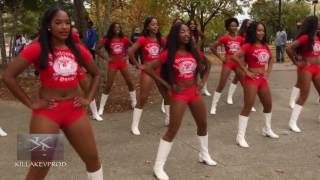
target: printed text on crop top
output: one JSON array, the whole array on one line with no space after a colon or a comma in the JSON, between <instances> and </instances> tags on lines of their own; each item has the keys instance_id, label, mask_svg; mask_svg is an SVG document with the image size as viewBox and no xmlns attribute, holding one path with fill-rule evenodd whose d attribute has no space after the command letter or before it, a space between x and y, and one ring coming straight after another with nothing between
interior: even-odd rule
<instances>
[{"instance_id":1,"label":"printed text on crop top","mask_svg":"<svg viewBox=\"0 0 320 180\"><path fill-rule=\"evenodd\" d=\"M246 43L241 46L241 52L242 50L245 54L245 60L248 64L248 67L251 68L260 68L265 67L265 66L268 62L270 59L271 55L270 50L267 44L261 45L261 47L258 47L249 43Z\"/></svg>"},{"instance_id":2,"label":"printed text on crop top","mask_svg":"<svg viewBox=\"0 0 320 180\"><path fill-rule=\"evenodd\" d=\"M40 69L39 67L41 48L39 42L35 42L26 47L23 51L21 51L19 55L23 58L30 63L33 63L34 67L39 71L40 75L40 79L42 86L53 88L74 88L78 86L78 81L77 75L80 71L80 66L77 62L75 57L69 48L63 49L54 49L54 56L50 53L48 57L48 69ZM80 52L82 59L84 63L89 63L92 59L90 52L82 45L80 44L77 46Z\"/></svg>"},{"instance_id":3,"label":"printed text on crop top","mask_svg":"<svg viewBox=\"0 0 320 180\"><path fill-rule=\"evenodd\" d=\"M227 34L219 38L218 42L221 44L223 44L225 49L226 55L230 55L231 56L235 54L240 48L243 43L244 43L244 39L240 36L237 36L234 38Z\"/></svg>"},{"instance_id":4,"label":"printed text on crop top","mask_svg":"<svg viewBox=\"0 0 320 180\"><path fill-rule=\"evenodd\" d=\"M160 47L159 42L155 39L151 39L147 37L143 36L140 36L136 43L140 45L141 47L143 60L147 62L153 61L155 60L159 60L160 52L162 47L163 49L164 47L164 41L162 38L161 42L161 49Z\"/></svg>"},{"instance_id":5,"label":"printed text on crop top","mask_svg":"<svg viewBox=\"0 0 320 180\"><path fill-rule=\"evenodd\" d=\"M174 62L173 67L173 69L174 81L178 83L179 82L190 81L195 79L195 74L197 66L197 64L196 60L191 53L181 54L183 53L176 53ZM161 63L165 64L168 60L168 51L166 50L161 53L160 58ZM203 56L201 52L199 50L199 57L202 58Z\"/></svg>"},{"instance_id":6,"label":"printed text on crop top","mask_svg":"<svg viewBox=\"0 0 320 180\"><path fill-rule=\"evenodd\" d=\"M123 37L123 38L117 40L113 39L112 39L108 48L108 54L115 58L120 58L120 59L126 56L126 52L127 48L131 45L131 43L127 37ZM100 45L101 45L105 46L109 39L105 38L104 38L100 41Z\"/></svg>"},{"instance_id":7,"label":"printed text on crop top","mask_svg":"<svg viewBox=\"0 0 320 180\"><path fill-rule=\"evenodd\" d=\"M309 51L308 48L308 39L309 39L308 35L304 34L306 35L302 35L296 39L301 43L302 49L302 53L301 51L302 58L315 58L320 56L320 41L318 37L317 36L314 40L313 48L312 51Z\"/></svg>"}]
</instances>

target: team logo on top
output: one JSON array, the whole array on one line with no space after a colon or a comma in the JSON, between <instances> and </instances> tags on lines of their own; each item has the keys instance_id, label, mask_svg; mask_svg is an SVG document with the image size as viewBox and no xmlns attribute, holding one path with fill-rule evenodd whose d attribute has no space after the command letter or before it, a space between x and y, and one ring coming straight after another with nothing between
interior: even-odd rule
<instances>
[{"instance_id":1,"label":"team logo on top","mask_svg":"<svg viewBox=\"0 0 320 180\"><path fill-rule=\"evenodd\" d=\"M228 43L229 51L233 53L237 52L238 51L240 47L240 43L238 42L232 41Z\"/></svg>"},{"instance_id":2,"label":"team logo on top","mask_svg":"<svg viewBox=\"0 0 320 180\"><path fill-rule=\"evenodd\" d=\"M259 65L260 64L266 64L268 61L270 57L269 53L267 52L269 51L263 50L262 50L258 52L256 57L257 57Z\"/></svg>"},{"instance_id":3,"label":"team logo on top","mask_svg":"<svg viewBox=\"0 0 320 180\"><path fill-rule=\"evenodd\" d=\"M320 53L320 41L315 41L314 46L313 44L313 49L314 53Z\"/></svg>"},{"instance_id":4,"label":"team logo on top","mask_svg":"<svg viewBox=\"0 0 320 180\"><path fill-rule=\"evenodd\" d=\"M159 54L159 48L158 44L154 43L150 44L146 46L146 50L148 51L149 55L154 56L158 56Z\"/></svg>"},{"instance_id":5,"label":"team logo on top","mask_svg":"<svg viewBox=\"0 0 320 180\"><path fill-rule=\"evenodd\" d=\"M112 46L113 52L116 54L121 54L123 51L122 45L120 44L116 44Z\"/></svg>"},{"instance_id":6,"label":"team logo on top","mask_svg":"<svg viewBox=\"0 0 320 180\"><path fill-rule=\"evenodd\" d=\"M57 57L53 63L53 68L56 75L63 76L69 76L76 75L77 71L77 64L74 60L69 57L65 56L59 56L61 57Z\"/></svg>"},{"instance_id":7,"label":"team logo on top","mask_svg":"<svg viewBox=\"0 0 320 180\"><path fill-rule=\"evenodd\" d=\"M188 78L193 76L196 68L196 63L195 63L193 58L179 58L181 59L177 59L175 63L175 66L178 70L181 77L183 77Z\"/></svg>"}]
</instances>

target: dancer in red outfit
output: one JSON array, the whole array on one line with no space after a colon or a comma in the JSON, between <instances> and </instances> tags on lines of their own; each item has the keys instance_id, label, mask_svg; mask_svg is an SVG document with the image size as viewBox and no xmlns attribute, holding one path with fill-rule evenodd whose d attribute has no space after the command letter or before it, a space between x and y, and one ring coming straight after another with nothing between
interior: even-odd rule
<instances>
[{"instance_id":1,"label":"dancer in red outfit","mask_svg":"<svg viewBox=\"0 0 320 180\"><path fill-rule=\"evenodd\" d=\"M147 100L148 97L151 90L152 86L153 79L140 68L143 66L135 59L135 54L141 47L142 57L145 65L154 61L159 61L160 52L164 46L163 40L162 40L157 19L154 17L148 17L144 23L143 35L139 38L137 42L135 43L129 48L128 53L129 57L137 67L141 69L140 81L140 95L137 100L137 104L133 112L133 117L131 127L131 132L135 135L140 135L139 127L138 128L143 109L142 109ZM164 87L160 83L156 82L158 89L165 101L165 104L168 104L167 97L167 93ZM160 75L160 68L157 69L157 74Z\"/></svg>"},{"instance_id":2,"label":"dancer in red outfit","mask_svg":"<svg viewBox=\"0 0 320 180\"><path fill-rule=\"evenodd\" d=\"M230 84L228 91L227 100L227 104L233 104L233 96L236 90L238 82L239 82L239 80L238 76L235 75L233 78L232 82ZM238 32L238 35L242 37L243 37L244 40L246 37L246 32L248 27L250 26L251 22L249 19L244 19L242 23ZM252 111L256 111L253 106L253 108Z\"/></svg>"},{"instance_id":3,"label":"dancer in red outfit","mask_svg":"<svg viewBox=\"0 0 320 180\"><path fill-rule=\"evenodd\" d=\"M123 34L120 24L114 21L110 26L106 35L101 41L98 46L96 50L97 54L102 58L108 61L108 70L106 87L101 97L99 109L99 115L103 115L104 108L114 81L117 72L120 71L128 87L131 101L132 108L134 108L136 104L136 93L134 89L134 85L132 82L131 75L128 68L128 60L126 56L128 54L126 53L127 49L131 44L130 40L126 37ZM106 57L101 50L103 47L107 50L109 57Z\"/></svg>"},{"instance_id":4,"label":"dancer in red outfit","mask_svg":"<svg viewBox=\"0 0 320 180\"><path fill-rule=\"evenodd\" d=\"M304 21L301 27L300 32L295 41L291 44L290 44L286 50L287 53L292 62L297 66L299 72L298 79L298 83L300 90L300 94L293 108L291 116L289 122L289 127L292 131L297 132L301 132L301 129L297 126L297 122L300 114L302 110L304 104L309 94L311 81L312 81L319 94L320 94L320 63L319 59L320 55L320 38L319 34L320 30L320 24L318 18L315 16L308 16ZM299 55L302 59L297 59Z\"/></svg>"},{"instance_id":5,"label":"dancer in red outfit","mask_svg":"<svg viewBox=\"0 0 320 180\"><path fill-rule=\"evenodd\" d=\"M212 44L211 49L214 55L216 55L221 62L223 63L220 78L219 83L213 97L212 102L210 113L211 114L216 114L216 108L218 103L221 96L221 93L224 88L225 85L232 70L233 71L234 71L237 77L240 79L242 78L243 74L241 70L234 61L232 61L230 57L234 55L234 53L238 51L241 46L244 42L244 38L238 35L237 33L237 29L239 24L237 19L235 18L230 18L226 20L225 21L225 27L228 32L229 33L222 36L216 41ZM217 51L217 47L221 45L224 45L225 51L225 56L224 58L220 56L220 55Z\"/></svg>"},{"instance_id":6,"label":"dancer in red outfit","mask_svg":"<svg viewBox=\"0 0 320 180\"><path fill-rule=\"evenodd\" d=\"M238 132L237 136L236 141L241 147L249 147L249 146L245 139L245 134L250 112L253 105L255 101L256 96L258 95L263 106L263 110L265 117L265 126L262 130L263 135L273 138L279 138L279 136L273 132L271 128L272 108L272 101L270 89L267 80L272 70L272 55L266 41L266 30L264 24L257 22L253 22L248 29L245 44L243 44L238 52L233 56L231 58L236 61L239 66L245 73L243 78L244 96L244 105L239 116L239 121ZM247 68L242 62L243 57L249 66ZM267 70L265 69L267 64Z\"/></svg>"},{"instance_id":7,"label":"dancer in red outfit","mask_svg":"<svg viewBox=\"0 0 320 180\"><path fill-rule=\"evenodd\" d=\"M72 38L69 17L63 9L59 7L55 7L46 11L42 19L39 40L25 48L13 61L5 71L3 76L3 80L15 97L32 110L32 115L30 127L30 133L35 134L59 134L60 128L86 165L89 180L103 180L102 166L99 159L95 140L88 116L87 116L83 106L89 105L97 89L100 78L100 74L97 67L93 62L90 53L85 47L80 44L75 44ZM31 100L17 83L16 78L23 70L27 68L32 63L40 73L41 88L39 92L40 99ZM84 66L92 76L92 81L89 93L85 97L81 97L78 87L78 76L81 66ZM37 167L31 166L26 178L27 180L44 179L48 172L50 167Z\"/></svg>"},{"instance_id":8,"label":"dancer in red outfit","mask_svg":"<svg viewBox=\"0 0 320 180\"><path fill-rule=\"evenodd\" d=\"M153 170L156 177L160 180L168 180L169 178L163 168L173 143L173 141L179 129L184 114L187 107L189 107L197 125L197 133L200 146L199 161L211 166L213 166L217 164L211 157L208 151L207 117L207 113L205 105L202 99L200 90L203 83L201 80L202 76L209 73L208 68L209 61L203 56L201 52L196 50L191 39L190 31L187 25L183 23L178 23L171 28L167 44L167 50L161 53L160 57L160 61L155 61L146 65L146 70L153 78L167 87L170 92L170 123L164 136L161 138ZM161 65L161 77L157 76L155 72Z\"/></svg>"},{"instance_id":9,"label":"dancer in red outfit","mask_svg":"<svg viewBox=\"0 0 320 180\"><path fill-rule=\"evenodd\" d=\"M89 75L87 73L85 68L83 67L82 66L78 74L79 84L81 88L85 93L89 93L90 89L90 85L91 79ZM92 118L97 120L98 121L102 121L103 119L104 118L100 117L98 113L95 99L93 99L90 104L89 106L91 110L92 114ZM72 26L71 30L71 34L73 39L76 44L81 43L81 42L78 30L76 27Z\"/></svg>"},{"instance_id":10,"label":"dancer in red outfit","mask_svg":"<svg viewBox=\"0 0 320 180\"><path fill-rule=\"evenodd\" d=\"M201 50L202 45L205 40L205 37L204 32L198 30L197 26L197 22L194 20L189 20L187 24L190 29L192 42L193 42L195 47L199 50ZM207 86L207 82L206 82L208 78L209 74L209 73L205 76L202 77L205 79L203 79L205 83L202 90L202 94L206 96L211 96L211 93L208 91ZM211 68L211 67L212 66L209 66L209 72ZM210 65L211 65L212 64L208 64Z\"/></svg>"}]
</instances>

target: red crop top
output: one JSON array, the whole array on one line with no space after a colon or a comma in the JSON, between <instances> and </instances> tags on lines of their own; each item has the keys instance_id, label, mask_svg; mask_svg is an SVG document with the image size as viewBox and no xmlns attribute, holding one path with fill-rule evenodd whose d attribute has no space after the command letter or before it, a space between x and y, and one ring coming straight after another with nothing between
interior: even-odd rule
<instances>
[{"instance_id":1,"label":"red crop top","mask_svg":"<svg viewBox=\"0 0 320 180\"><path fill-rule=\"evenodd\" d=\"M161 49L158 41L155 39L151 39L147 37L143 36L142 36L137 40L137 44L138 44L141 46L142 50L142 56L145 62L149 62L151 61L158 60L159 58ZM164 48L164 41L162 38L161 42L162 46L161 47Z\"/></svg>"},{"instance_id":2,"label":"red crop top","mask_svg":"<svg viewBox=\"0 0 320 180\"><path fill-rule=\"evenodd\" d=\"M177 52L175 56L175 58L173 66L173 70L174 78L175 82L179 82L190 81L195 79L195 74L197 66L197 64L196 60L191 53L182 54ZM165 64L168 60L168 51L165 51L161 53L160 58L161 63ZM203 56L201 52L199 52L200 59Z\"/></svg>"},{"instance_id":3,"label":"red crop top","mask_svg":"<svg viewBox=\"0 0 320 180\"><path fill-rule=\"evenodd\" d=\"M56 48L54 51L54 56L50 53L48 57L48 69L40 69L39 67L41 48L39 42L35 42L26 47L23 51L21 51L19 55L23 58L30 63L33 63L34 67L39 71L41 84L46 87L53 88L74 88L78 86L78 81L77 75L80 71L80 66L76 61L75 57L69 48L64 49L60 49ZM86 63L90 62L92 59L90 52L83 46L79 44L77 46L80 52L83 62Z\"/></svg>"},{"instance_id":4,"label":"red crop top","mask_svg":"<svg viewBox=\"0 0 320 180\"><path fill-rule=\"evenodd\" d=\"M302 49L302 57L305 58L312 58L319 57L320 53L320 41L318 37L317 36L314 40L314 43L312 51L310 51L309 52L307 43L309 38L308 35L305 34L301 36L296 39L301 43Z\"/></svg>"},{"instance_id":5,"label":"red crop top","mask_svg":"<svg viewBox=\"0 0 320 180\"><path fill-rule=\"evenodd\" d=\"M221 44L223 44L225 49L226 55L230 55L230 56L234 55L234 53L238 51L243 43L244 43L244 38L240 36L237 36L234 38L227 34L219 38L218 42Z\"/></svg>"},{"instance_id":6,"label":"red crop top","mask_svg":"<svg viewBox=\"0 0 320 180\"><path fill-rule=\"evenodd\" d=\"M265 44L260 47L258 47L249 43L246 43L241 46L241 52L242 50L245 54L245 59L248 64L248 67L251 68L260 68L265 67L265 66L268 62L270 59L271 55L270 50L267 44Z\"/></svg>"},{"instance_id":7,"label":"red crop top","mask_svg":"<svg viewBox=\"0 0 320 180\"><path fill-rule=\"evenodd\" d=\"M130 47L131 43L127 37L123 37L123 38L117 40L113 39L111 41L108 50L109 55L110 55L117 58L124 58L122 57L126 56L126 51L129 45ZM110 39L104 38L100 41L100 45L105 45L109 40Z\"/></svg>"}]
</instances>

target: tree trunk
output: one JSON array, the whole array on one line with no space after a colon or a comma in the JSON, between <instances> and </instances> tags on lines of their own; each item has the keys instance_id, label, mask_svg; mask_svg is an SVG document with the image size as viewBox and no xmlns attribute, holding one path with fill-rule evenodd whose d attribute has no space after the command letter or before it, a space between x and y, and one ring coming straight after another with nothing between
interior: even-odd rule
<instances>
[{"instance_id":1,"label":"tree trunk","mask_svg":"<svg viewBox=\"0 0 320 180\"><path fill-rule=\"evenodd\" d=\"M109 27L110 23L111 6L111 0L105 0L105 10L104 17L103 21L104 27ZM106 34L107 28L104 28L102 32L104 33L102 34Z\"/></svg>"},{"instance_id":2,"label":"tree trunk","mask_svg":"<svg viewBox=\"0 0 320 180\"><path fill-rule=\"evenodd\" d=\"M13 29L11 33L11 37L15 37L17 32L16 29L17 31L17 24L20 16L23 3L23 0L17 0L16 7L13 14ZM14 54L15 38L12 39L14 39L12 43L12 40L10 44L9 55L9 59L11 59L12 58Z\"/></svg>"},{"instance_id":3,"label":"tree trunk","mask_svg":"<svg viewBox=\"0 0 320 180\"><path fill-rule=\"evenodd\" d=\"M88 14L84 6L84 1L82 0L74 0L74 5L77 16L78 17L76 22L78 26L79 32L82 36L83 37L87 36L86 35L87 24L89 17L88 19Z\"/></svg>"},{"instance_id":4,"label":"tree trunk","mask_svg":"<svg viewBox=\"0 0 320 180\"><path fill-rule=\"evenodd\" d=\"M102 37L104 32L104 28L101 20L100 13L101 15L100 11L101 7L100 0L96 0L95 2L97 3L95 3L96 7L96 14L97 22L96 26L98 37L100 38Z\"/></svg>"},{"instance_id":5,"label":"tree trunk","mask_svg":"<svg viewBox=\"0 0 320 180\"><path fill-rule=\"evenodd\" d=\"M6 51L5 42L3 21L3 14L1 6L0 9L0 40L1 56L2 64L7 64L7 60Z\"/></svg>"}]
</instances>

